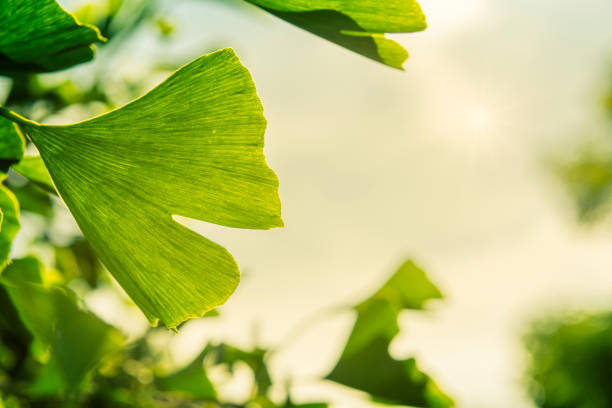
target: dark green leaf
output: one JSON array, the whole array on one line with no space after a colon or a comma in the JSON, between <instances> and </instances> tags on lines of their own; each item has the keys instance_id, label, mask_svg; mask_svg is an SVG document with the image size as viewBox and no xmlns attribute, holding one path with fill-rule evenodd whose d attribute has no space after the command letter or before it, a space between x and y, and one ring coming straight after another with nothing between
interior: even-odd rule
<instances>
[{"instance_id":1,"label":"dark green leaf","mask_svg":"<svg viewBox=\"0 0 612 408\"><path fill-rule=\"evenodd\" d=\"M79 307L75 295L66 288L44 285L42 265L34 258L25 258L12 262L3 272L1 280L23 322L37 340L51 350L50 373L57 373L65 391L77 389L87 378L89 373L101 363L105 357L119 350L123 341L123 336L117 330L103 322L95 316Z\"/></svg>"},{"instance_id":2,"label":"dark green leaf","mask_svg":"<svg viewBox=\"0 0 612 408\"><path fill-rule=\"evenodd\" d=\"M0 172L5 173L7 172L9 167L21 160L24 153L25 145L25 140L14 123L3 117L0 117Z\"/></svg>"},{"instance_id":3,"label":"dark green leaf","mask_svg":"<svg viewBox=\"0 0 612 408\"><path fill-rule=\"evenodd\" d=\"M103 40L96 27L80 24L54 0L3 0L0 4L0 71L7 72L42 71L50 71L62 69L93 59L94 53L92 43Z\"/></svg>"},{"instance_id":4,"label":"dark green leaf","mask_svg":"<svg viewBox=\"0 0 612 408\"><path fill-rule=\"evenodd\" d=\"M105 265L154 325L160 320L171 329L190 318L199 317L226 301L238 284L239 272L235 261L225 249L175 222L171 216L179 215L237 228L266 229L282 226L277 177L267 165L263 153L263 138L266 122L250 75L230 48L200 58L183 67L145 96L115 111L75 125L63 126L44 126L23 120L22 127L35 143L61 196L71 211L84 234Z\"/></svg>"},{"instance_id":5,"label":"dark green leaf","mask_svg":"<svg viewBox=\"0 0 612 408\"><path fill-rule=\"evenodd\" d=\"M387 1L371 0L339 1L335 0L246 0L267 11L305 30L367 57L395 68L401 69L403 64L408 57L408 53L397 43L384 37L384 33L404 33L420 31L424 30L427 26L424 14L416 0L391 0Z\"/></svg>"},{"instance_id":6,"label":"dark green leaf","mask_svg":"<svg viewBox=\"0 0 612 408\"><path fill-rule=\"evenodd\" d=\"M209 379L204 368L204 359L208 353L208 350L205 350L188 365L182 369L165 377L160 377L156 379L156 383L160 390L176 392L195 398L207 400L212 400L216 398L216 391Z\"/></svg>"},{"instance_id":7,"label":"dark green leaf","mask_svg":"<svg viewBox=\"0 0 612 408\"><path fill-rule=\"evenodd\" d=\"M422 310L428 300L441 298L441 294L426 276L424 272L411 261L406 261L384 286L371 297L356 307L358 317L339 361L327 378L338 383L369 393L375 400L386 403L422 407L440 408L453 406L452 400L440 391L432 379L418 369L414 359L399 361L390 356L388 348L392 340L400 332L397 320L399 313L404 309Z\"/></svg>"}]
</instances>

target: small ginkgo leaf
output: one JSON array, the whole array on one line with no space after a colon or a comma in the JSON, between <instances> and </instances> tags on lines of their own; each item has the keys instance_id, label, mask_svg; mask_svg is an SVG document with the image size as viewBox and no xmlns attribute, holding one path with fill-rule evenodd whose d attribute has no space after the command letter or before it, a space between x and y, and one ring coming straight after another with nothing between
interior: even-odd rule
<instances>
[{"instance_id":1,"label":"small ginkgo leaf","mask_svg":"<svg viewBox=\"0 0 612 408\"><path fill-rule=\"evenodd\" d=\"M303 29L362 55L400 70L408 55L404 48L395 42L384 37L384 33L407 33L425 30L427 26L426 20L421 8L416 0L289 0L245 0Z\"/></svg>"},{"instance_id":2,"label":"small ginkgo leaf","mask_svg":"<svg viewBox=\"0 0 612 408\"><path fill-rule=\"evenodd\" d=\"M25 147L25 140L19 132L17 125L4 117L0 117L0 173L6 173L10 166L20 161L24 153Z\"/></svg>"},{"instance_id":3,"label":"small ginkgo leaf","mask_svg":"<svg viewBox=\"0 0 612 408\"><path fill-rule=\"evenodd\" d=\"M0 228L0 272L7 264L13 240L20 228L19 205L16 198L9 189L2 185L0 185L0 210L2 214Z\"/></svg>"},{"instance_id":4,"label":"small ginkgo leaf","mask_svg":"<svg viewBox=\"0 0 612 408\"><path fill-rule=\"evenodd\" d=\"M264 161L263 140L266 124L261 103L250 75L231 49L225 49L199 58L180 69L143 97L119 109L87 121L68 126L43 126L23 119L21 125L37 147L62 198L74 216L83 233L107 268L154 325L159 321L172 329L189 318L199 317L226 301L239 283L239 271L235 261L225 249L174 221L172 215L178 215L236 228L267 229L282 226L277 177Z\"/></svg>"},{"instance_id":5,"label":"small ginkgo leaf","mask_svg":"<svg viewBox=\"0 0 612 408\"><path fill-rule=\"evenodd\" d=\"M442 295L435 285L429 280L423 271L411 261L406 261L384 285L374 295L355 307L358 316L343 352L337 364L326 379L369 393L374 400L385 403L430 408L447 408L453 406L453 401L439 389L435 382L418 368L414 359L396 360L389 353L389 347L393 339L400 331L397 320L400 312L405 309L422 310L426 302L433 299L440 299Z\"/></svg>"},{"instance_id":6,"label":"small ginkgo leaf","mask_svg":"<svg viewBox=\"0 0 612 408\"><path fill-rule=\"evenodd\" d=\"M1 0L0 5L0 71L14 71L18 72L31 71L52 71L67 68L74 65L91 60L94 56L93 43L104 40L96 27L79 23L71 14L66 11L54 0Z\"/></svg>"}]
</instances>

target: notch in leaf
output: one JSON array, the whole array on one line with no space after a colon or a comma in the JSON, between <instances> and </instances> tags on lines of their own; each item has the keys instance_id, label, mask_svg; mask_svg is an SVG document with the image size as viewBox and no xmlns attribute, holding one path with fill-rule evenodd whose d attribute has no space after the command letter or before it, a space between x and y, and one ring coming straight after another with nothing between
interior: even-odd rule
<instances>
[{"instance_id":1,"label":"notch in leaf","mask_svg":"<svg viewBox=\"0 0 612 408\"><path fill-rule=\"evenodd\" d=\"M159 321L171 329L190 318L199 317L226 301L239 283L239 270L233 258L225 249L174 221L172 215L180 215L234 228L267 229L282 226L277 176L267 165L263 152L263 138L266 126L263 109L250 74L230 48L198 58L180 69L146 95L117 110L78 124L62 126L45 126L20 118L20 126L36 145L62 198L74 216L84 235L111 273L154 325Z\"/></svg>"},{"instance_id":2,"label":"notch in leaf","mask_svg":"<svg viewBox=\"0 0 612 408\"><path fill-rule=\"evenodd\" d=\"M426 19L420 6L416 0L352 0L348 1L328 0L245 0L280 18L305 30L364 56L400 70L408 57L408 52L396 42L386 38L384 33L409 33L425 30L427 26Z\"/></svg>"},{"instance_id":3,"label":"notch in leaf","mask_svg":"<svg viewBox=\"0 0 612 408\"><path fill-rule=\"evenodd\" d=\"M93 43L105 41L96 27L79 23L74 16L67 12L54 0L1 0L0 5L0 72L23 72L28 71L35 72L60 70L91 60L94 56Z\"/></svg>"}]
</instances>

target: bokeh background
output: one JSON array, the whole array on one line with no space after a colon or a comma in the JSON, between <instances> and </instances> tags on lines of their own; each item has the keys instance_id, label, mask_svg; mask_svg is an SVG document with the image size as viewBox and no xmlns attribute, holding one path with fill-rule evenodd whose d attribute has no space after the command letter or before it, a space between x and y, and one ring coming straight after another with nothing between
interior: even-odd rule
<instances>
[{"instance_id":1,"label":"bokeh background","mask_svg":"<svg viewBox=\"0 0 612 408\"><path fill-rule=\"evenodd\" d=\"M608 0L556 1L499 0L419 1L428 16L429 28L422 33L393 36L412 53L403 73L360 57L236 1L160 1L155 23L140 25L120 47L103 47L96 61L58 74L43 75L45 84L61 83L69 75L78 87L87 88L94 72L118 106L159 83L171 70L204 53L232 46L253 75L269 121L266 143L267 161L280 177L285 228L266 232L234 230L186 219L180 221L229 249L239 262L245 276L237 292L222 309L222 318L192 321L178 333L158 336L177 365L191 360L209 340L228 340L243 347L283 345L270 362L274 377L291 379L295 400L327 399L342 407L371 407L358 393L314 380L330 371L355 318L351 313L327 313L338 305L355 303L381 284L407 256L416 260L446 295L428 314L407 312L401 316L402 334L391 344L394 357L416 356L422 369L431 374L460 407L533 407L526 391L524 372L529 358L521 340L532 319L568 310L612 310L612 233L606 220L586 226L577 221L575 205L551 162L571 155L582 142L603 136L607 125L602 101L609 86L612 69L612 4ZM88 293L86 303L103 318L135 336L147 329L144 317L107 288ZM43 119L47 123L66 123L84 119L109 108L97 102L71 106ZM41 226L39 218L26 215L14 256L36 251L28 242ZM95 13L98 1L62 0L67 10ZM58 233L76 228L67 212L56 220ZM243 388L240 379L227 385L225 392L236 399Z\"/></svg>"}]
</instances>

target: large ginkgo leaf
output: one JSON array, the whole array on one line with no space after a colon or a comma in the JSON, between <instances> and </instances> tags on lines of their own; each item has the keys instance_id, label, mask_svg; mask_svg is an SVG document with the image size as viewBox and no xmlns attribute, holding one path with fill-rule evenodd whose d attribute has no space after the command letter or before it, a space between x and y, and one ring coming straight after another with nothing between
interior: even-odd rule
<instances>
[{"instance_id":1,"label":"large ginkgo leaf","mask_svg":"<svg viewBox=\"0 0 612 408\"><path fill-rule=\"evenodd\" d=\"M266 229L282 226L277 176L267 165L263 153L263 140L266 124L262 106L249 73L230 48L201 57L181 68L160 85L141 98L115 111L75 125L44 126L22 119L20 124L37 147L62 198L71 211L85 236L108 269L154 325L160 320L171 329L187 319L200 316L226 301L239 283L239 271L233 258L225 249L174 221L172 215L178 215L236 228Z\"/></svg>"},{"instance_id":2,"label":"large ginkgo leaf","mask_svg":"<svg viewBox=\"0 0 612 408\"><path fill-rule=\"evenodd\" d=\"M415 0L252 0L245 0L305 30L367 57L395 68L401 69L403 64L408 57L408 53L397 43L384 37L384 33L406 33L424 30L427 26L425 17L420 6Z\"/></svg>"},{"instance_id":3,"label":"large ginkgo leaf","mask_svg":"<svg viewBox=\"0 0 612 408\"><path fill-rule=\"evenodd\" d=\"M432 408L445 408L453 406L453 401L440 390L431 378L419 370L414 359L396 360L389 353L389 347L393 339L400 332L397 320L400 312L405 309L422 310L427 301L441 298L441 293L420 268L411 261L406 261L396 272L386 284L370 298L355 307L358 317L337 365L326 378L339 383L369 393L374 400L395 405L403 405Z\"/></svg>"},{"instance_id":4,"label":"large ginkgo leaf","mask_svg":"<svg viewBox=\"0 0 612 408\"><path fill-rule=\"evenodd\" d=\"M104 41L97 28L79 23L54 0L1 0L0 5L0 71L51 71L66 68L92 59L94 55L92 44L97 41Z\"/></svg>"}]
</instances>

